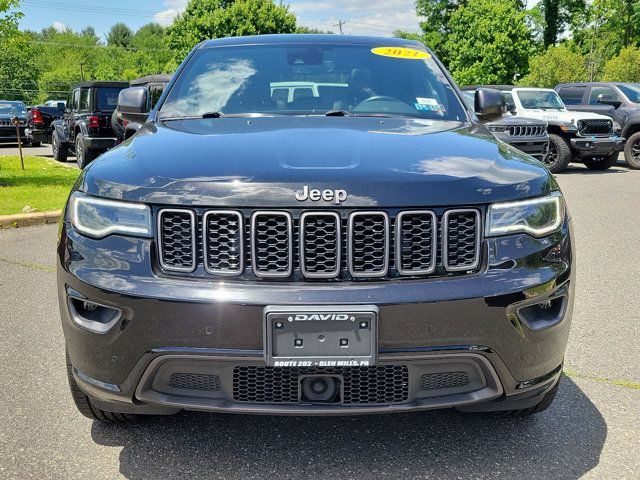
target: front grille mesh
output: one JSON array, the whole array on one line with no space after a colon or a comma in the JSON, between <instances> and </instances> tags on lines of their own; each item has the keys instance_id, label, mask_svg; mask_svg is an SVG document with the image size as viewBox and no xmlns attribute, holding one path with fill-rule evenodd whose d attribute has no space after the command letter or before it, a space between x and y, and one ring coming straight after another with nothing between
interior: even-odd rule
<instances>
[{"instance_id":1,"label":"front grille mesh","mask_svg":"<svg viewBox=\"0 0 640 480\"><path fill-rule=\"evenodd\" d=\"M514 126L510 126L507 133L511 136L543 136L546 134L547 130L546 126L540 125L529 126L527 125L518 125Z\"/></svg>"},{"instance_id":2,"label":"front grille mesh","mask_svg":"<svg viewBox=\"0 0 640 480\"><path fill-rule=\"evenodd\" d=\"M613 132L613 124L611 120L601 119L603 120L595 119L589 120L580 120L578 123L578 128L579 132L583 135L611 135Z\"/></svg>"},{"instance_id":3,"label":"front grille mesh","mask_svg":"<svg viewBox=\"0 0 640 480\"><path fill-rule=\"evenodd\" d=\"M455 371L451 372L446 372L427 374L421 376L421 389L429 391L432 390L438 390L455 388L464 386L469 384L470 381L468 373L463 371Z\"/></svg>"},{"instance_id":4,"label":"front grille mesh","mask_svg":"<svg viewBox=\"0 0 640 480\"><path fill-rule=\"evenodd\" d=\"M462 270L475 268L478 262L479 256L479 223L478 212L474 210L451 210L445 216L445 222L446 234L445 247L446 253L444 261L450 270Z\"/></svg>"},{"instance_id":5,"label":"front grille mesh","mask_svg":"<svg viewBox=\"0 0 640 480\"><path fill-rule=\"evenodd\" d=\"M257 366L249 366L235 367L233 377L233 390L234 400L240 402L263 403L299 403L299 384L301 375L338 375L342 376L344 395L343 404L389 404L406 402L408 397L408 367L404 365L377 365L369 367L292 367L288 368Z\"/></svg>"},{"instance_id":6,"label":"front grille mesh","mask_svg":"<svg viewBox=\"0 0 640 480\"><path fill-rule=\"evenodd\" d=\"M168 384L169 387L179 389L186 389L204 391L216 391L220 390L221 384L219 376L215 375L198 374L188 373L173 373L170 378Z\"/></svg>"},{"instance_id":7,"label":"front grille mesh","mask_svg":"<svg viewBox=\"0 0 640 480\"><path fill-rule=\"evenodd\" d=\"M300 231L301 239L300 248L304 275L310 277L336 276L340 269L340 219L337 214L327 213L314 213L302 216Z\"/></svg>"},{"instance_id":8,"label":"front grille mesh","mask_svg":"<svg viewBox=\"0 0 640 480\"><path fill-rule=\"evenodd\" d=\"M398 263L398 269L403 272L412 273L429 273L435 268L436 256L436 250L435 252L437 227L435 215L431 212L403 212L398 218L396 229L397 238L396 245L397 250L396 254Z\"/></svg>"},{"instance_id":9,"label":"front grille mesh","mask_svg":"<svg viewBox=\"0 0 640 480\"><path fill-rule=\"evenodd\" d=\"M205 260L205 265L208 271L213 273L228 274L240 273L243 265L242 251L243 239L244 234L242 216L235 212L217 212L213 211L206 214L204 223L205 233L204 232L206 249Z\"/></svg>"},{"instance_id":10,"label":"front grille mesh","mask_svg":"<svg viewBox=\"0 0 640 480\"><path fill-rule=\"evenodd\" d=\"M385 213L357 213L352 215L349 230L349 265L353 276L370 276L385 275L388 267L388 257L387 252L389 241L388 237L389 221Z\"/></svg>"},{"instance_id":11,"label":"front grille mesh","mask_svg":"<svg viewBox=\"0 0 640 480\"><path fill-rule=\"evenodd\" d=\"M257 275L282 276L287 276L291 273L292 263L292 256L291 219L286 213L254 213L252 234L253 246L254 271Z\"/></svg>"},{"instance_id":12,"label":"front grille mesh","mask_svg":"<svg viewBox=\"0 0 640 480\"><path fill-rule=\"evenodd\" d=\"M338 212L304 212L300 214L283 211L241 211L161 209L158 214L158 253L161 267L168 272L191 273L196 276L222 275L245 276L249 278L337 279L341 280L424 275L438 275L463 273L477 269L480 265L481 215L478 209L457 209L441 210L439 214L429 210L408 210L391 213L358 211L342 215Z\"/></svg>"},{"instance_id":13,"label":"front grille mesh","mask_svg":"<svg viewBox=\"0 0 640 480\"><path fill-rule=\"evenodd\" d=\"M164 210L160 212L159 224L160 238L160 257L162 265L166 270L187 271L192 271L195 267L195 249L194 245L195 235L195 226L194 215L191 211L185 210L181 211L177 210Z\"/></svg>"}]
</instances>

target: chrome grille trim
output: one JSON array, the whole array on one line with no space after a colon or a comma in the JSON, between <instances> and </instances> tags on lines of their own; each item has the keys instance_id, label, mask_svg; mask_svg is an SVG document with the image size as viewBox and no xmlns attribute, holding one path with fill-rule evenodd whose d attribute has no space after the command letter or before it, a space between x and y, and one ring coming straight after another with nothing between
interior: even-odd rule
<instances>
[{"instance_id":1,"label":"chrome grille trim","mask_svg":"<svg viewBox=\"0 0 640 480\"><path fill-rule=\"evenodd\" d=\"M245 235L244 216L239 212L231 210L207 210L203 216L202 232L203 254L203 261L205 270L211 274L227 276L236 276L242 274L244 270L244 247ZM238 217L239 227L239 239L238 243L239 255L239 267L237 270L225 269L212 269L209 265L209 250L208 231L209 225L208 221L209 217L215 215L232 215Z\"/></svg>"},{"instance_id":2,"label":"chrome grille trim","mask_svg":"<svg viewBox=\"0 0 640 480\"><path fill-rule=\"evenodd\" d=\"M251 217L251 259L253 272L257 277L266 278L285 278L290 276L293 272L293 250L294 246L293 233L293 219L290 213L283 211L255 211ZM282 272L263 271L258 269L258 257L257 253L258 245L256 234L257 231L256 226L257 221L260 216L286 217L287 221L287 233L288 253L287 270Z\"/></svg>"},{"instance_id":3,"label":"chrome grille trim","mask_svg":"<svg viewBox=\"0 0 640 480\"><path fill-rule=\"evenodd\" d=\"M395 223L395 257L396 269L400 275L413 275L430 274L436 271L437 265L437 242L438 222L435 212L428 210L409 210L407 211L402 211L397 215ZM431 266L427 269L415 269L411 270L402 268L402 220L405 215L429 215L432 219L432 236L431 259Z\"/></svg>"},{"instance_id":4,"label":"chrome grille trim","mask_svg":"<svg viewBox=\"0 0 640 480\"><path fill-rule=\"evenodd\" d=\"M350 275L355 278L370 278L383 277L387 275L389 268L389 217L387 213L383 211L361 211L350 213L348 220L347 240L348 245L347 250L347 265ZM379 216L383 218L384 226L384 246L383 269L379 270L370 270L359 272L354 269L354 225L355 219L362 216Z\"/></svg>"},{"instance_id":5,"label":"chrome grille trim","mask_svg":"<svg viewBox=\"0 0 640 480\"><path fill-rule=\"evenodd\" d=\"M342 260L342 231L341 233L342 222L339 213L323 211L321 212L305 212L301 214L299 225L299 247L300 269L304 277L311 278L334 278L340 275ZM319 217L334 217L336 225L336 243L335 247L336 251L336 267L333 271L325 272L308 272L306 266L306 253L305 248L306 232L305 227L307 219L314 216Z\"/></svg>"},{"instance_id":6,"label":"chrome grille trim","mask_svg":"<svg viewBox=\"0 0 640 480\"><path fill-rule=\"evenodd\" d=\"M479 210L466 208L468 209L454 209L446 210L442 218L442 264L446 270L452 272L473 270L479 267L481 255L481 229L480 214ZM456 265L450 265L449 262L448 241L449 229L449 217L456 213L475 213L475 232L474 261L472 264Z\"/></svg>"},{"instance_id":7,"label":"chrome grille trim","mask_svg":"<svg viewBox=\"0 0 640 480\"><path fill-rule=\"evenodd\" d=\"M157 219L157 232L158 242L159 262L162 268L167 271L172 271L186 273L190 273L196 270L197 265L196 224L196 217L194 211L187 209L162 209L158 211ZM175 266L169 265L165 263L163 253L164 249L163 240L164 236L163 234L162 223L163 215L167 213L187 213L190 217L191 233L192 247L191 267Z\"/></svg>"}]
</instances>

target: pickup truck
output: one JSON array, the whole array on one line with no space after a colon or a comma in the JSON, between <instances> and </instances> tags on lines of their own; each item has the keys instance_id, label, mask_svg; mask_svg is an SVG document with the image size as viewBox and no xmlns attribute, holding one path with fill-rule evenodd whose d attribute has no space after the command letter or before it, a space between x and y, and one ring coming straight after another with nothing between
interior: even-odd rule
<instances>
[{"instance_id":1,"label":"pickup truck","mask_svg":"<svg viewBox=\"0 0 640 480\"><path fill-rule=\"evenodd\" d=\"M33 146L38 146L42 143L50 144L54 129L53 122L62 118L65 110L65 104L61 102L54 106L47 106L46 104L32 107L29 114L28 123L25 133L27 138Z\"/></svg>"},{"instance_id":2,"label":"pickup truck","mask_svg":"<svg viewBox=\"0 0 640 480\"><path fill-rule=\"evenodd\" d=\"M111 116L116 107L118 95L121 91L129 86L129 82L113 81L88 81L79 84L72 88L63 117L53 122L52 147L54 158L59 161L66 161L70 153L75 154L78 166L83 169L98 156L117 145L120 141L116 136L111 125Z\"/></svg>"},{"instance_id":3,"label":"pickup truck","mask_svg":"<svg viewBox=\"0 0 640 480\"><path fill-rule=\"evenodd\" d=\"M604 82L583 83L560 84L554 87L569 110L581 112L592 112L608 116L614 120L620 127L622 137L626 138L624 150L625 161L631 169L640 169L640 83Z\"/></svg>"}]
</instances>

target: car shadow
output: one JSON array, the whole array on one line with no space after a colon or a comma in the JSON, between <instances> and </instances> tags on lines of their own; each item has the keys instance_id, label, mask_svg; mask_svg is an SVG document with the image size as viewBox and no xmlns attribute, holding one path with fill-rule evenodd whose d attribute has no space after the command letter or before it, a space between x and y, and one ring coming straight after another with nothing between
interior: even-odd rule
<instances>
[{"instance_id":1,"label":"car shadow","mask_svg":"<svg viewBox=\"0 0 640 480\"><path fill-rule=\"evenodd\" d=\"M564 170L553 175L581 174L584 175L595 175L618 174L629 173L629 169L626 162L618 160L617 164L608 169L604 170L591 170L587 168L584 164L578 163L572 163Z\"/></svg>"},{"instance_id":2,"label":"car shadow","mask_svg":"<svg viewBox=\"0 0 640 480\"><path fill-rule=\"evenodd\" d=\"M603 417L589 399L571 379L564 378L558 395L550 410L532 417L511 419L478 414L464 415L449 410L404 414L345 417L298 417L246 416L198 413L184 413L170 417L157 417L138 424L114 425L93 422L92 439L100 445L120 447L120 473L129 479L172 478L336 478L364 479L379 478L511 478L525 476L529 478L579 478L597 465L607 434L607 427Z\"/></svg>"}]
</instances>

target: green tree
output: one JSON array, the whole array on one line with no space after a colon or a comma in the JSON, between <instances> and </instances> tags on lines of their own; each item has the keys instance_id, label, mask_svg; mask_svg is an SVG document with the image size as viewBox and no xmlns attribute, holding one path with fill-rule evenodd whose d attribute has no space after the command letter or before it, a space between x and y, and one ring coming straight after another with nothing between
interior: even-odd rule
<instances>
[{"instance_id":1,"label":"green tree","mask_svg":"<svg viewBox=\"0 0 640 480\"><path fill-rule=\"evenodd\" d=\"M545 49L550 46L556 44L561 36L567 28L572 28L576 23L578 19L584 16L587 9L587 5L585 0L542 0L536 5L535 10L541 13L542 26L542 44Z\"/></svg>"},{"instance_id":2,"label":"green tree","mask_svg":"<svg viewBox=\"0 0 640 480\"><path fill-rule=\"evenodd\" d=\"M107 43L109 46L122 47L129 47L133 36L132 30L125 24L121 22L114 24L107 35Z\"/></svg>"},{"instance_id":3,"label":"green tree","mask_svg":"<svg viewBox=\"0 0 640 480\"><path fill-rule=\"evenodd\" d=\"M527 60L532 48L530 32L526 23L526 14L515 0L468 0L466 5L459 7L451 16L449 22L450 33L443 46L448 62L449 69L459 84L495 84L512 82L515 74L525 73L527 66Z\"/></svg>"},{"instance_id":4,"label":"green tree","mask_svg":"<svg viewBox=\"0 0 640 480\"><path fill-rule=\"evenodd\" d=\"M167 32L169 45L175 52L175 59L180 60L197 44L206 39L230 36L253 35L275 33L294 33L296 29L296 18L289 10L287 6L275 4L273 0L191 0L182 14L178 16Z\"/></svg>"},{"instance_id":5,"label":"green tree","mask_svg":"<svg viewBox=\"0 0 640 480\"><path fill-rule=\"evenodd\" d=\"M603 81L622 82L640 82L640 49L634 46L630 46L622 49L620 54L607 61L604 66Z\"/></svg>"},{"instance_id":6,"label":"green tree","mask_svg":"<svg viewBox=\"0 0 640 480\"><path fill-rule=\"evenodd\" d=\"M547 88L553 88L559 83L567 83L580 81L584 81L588 79L588 73L584 56L578 52L573 51L566 46L552 46L542 53L531 57L529 61L529 74L522 78L519 83L522 85Z\"/></svg>"}]
</instances>

